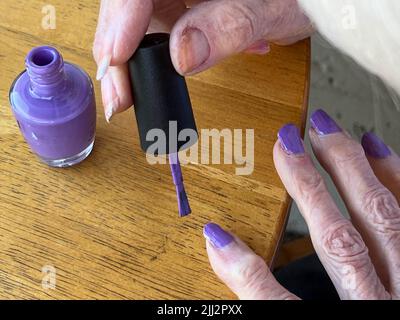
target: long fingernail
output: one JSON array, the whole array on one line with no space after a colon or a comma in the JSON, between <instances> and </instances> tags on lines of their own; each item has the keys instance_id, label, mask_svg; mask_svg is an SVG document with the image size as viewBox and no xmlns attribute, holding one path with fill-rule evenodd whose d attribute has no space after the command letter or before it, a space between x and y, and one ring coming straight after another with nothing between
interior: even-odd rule
<instances>
[{"instance_id":1,"label":"long fingernail","mask_svg":"<svg viewBox=\"0 0 400 320\"><path fill-rule=\"evenodd\" d=\"M301 138L299 129L294 125L292 124L288 124L281 128L278 133L278 138L281 146L284 151L288 154L293 154L297 155L304 154L305 152L304 146Z\"/></svg>"},{"instance_id":2,"label":"long fingernail","mask_svg":"<svg viewBox=\"0 0 400 320\"><path fill-rule=\"evenodd\" d=\"M110 67L111 59L112 58L111 55L108 55L104 56L98 65L98 68L96 78L98 81L104 78L105 74L106 74L109 67Z\"/></svg>"},{"instance_id":3,"label":"long fingernail","mask_svg":"<svg viewBox=\"0 0 400 320\"><path fill-rule=\"evenodd\" d=\"M362 146L367 155L368 155L375 158L382 159L389 157L391 154L391 152L387 145L377 136L374 133L370 132L364 134L361 141Z\"/></svg>"},{"instance_id":4,"label":"long fingernail","mask_svg":"<svg viewBox=\"0 0 400 320\"><path fill-rule=\"evenodd\" d=\"M316 131L318 135L326 135L341 132L342 130L337 124L326 112L321 109L318 109L312 113L311 118L310 116L311 127Z\"/></svg>"},{"instance_id":5,"label":"long fingernail","mask_svg":"<svg viewBox=\"0 0 400 320\"><path fill-rule=\"evenodd\" d=\"M108 104L105 107L105 117L107 122L110 123L111 118L112 118L116 111L118 107L119 103L119 98L117 97Z\"/></svg>"},{"instance_id":6,"label":"long fingernail","mask_svg":"<svg viewBox=\"0 0 400 320\"><path fill-rule=\"evenodd\" d=\"M196 28L188 28L183 31L179 50L178 60L180 71L184 74L193 71L200 66L209 58L210 54L210 47L207 39L204 33L200 30Z\"/></svg>"},{"instance_id":7,"label":"long fingernail","mask_svg":"<svg viewBox=\"0 0 400 320\"><path fill-rule=\"evenodd\" d=\"M207 223L209 224L205 225L203 233L205 238L210 241L213 246L218 249L225 247L234 241L234 239L232 235L225 231L218 225L214 223Z\"/></svg>"}]
</instances>

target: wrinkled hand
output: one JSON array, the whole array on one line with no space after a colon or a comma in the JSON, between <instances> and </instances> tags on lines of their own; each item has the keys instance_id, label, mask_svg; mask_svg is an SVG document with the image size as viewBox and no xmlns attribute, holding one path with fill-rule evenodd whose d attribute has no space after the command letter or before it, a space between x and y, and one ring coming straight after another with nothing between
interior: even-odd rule
<instances>
[{"instance_id":1,"label":"wrinkled hand","mask_svg":"<svg viewBox=\"0 0 400 320\"><path fill-rule=\"evenodd\" d=\"M313 29L310 22L297 5L297 0L215 0L209 1L189 0L102 0L93 51L98 67L97 80L102 79L102 95L106 118L109 121L113 114L123 111L133 105L126 62L133 54L146 32L171 32L170 49L173 63L177 71L183 75L190 75L209 68L228 56L245 51L251 53L266 54L269 50L268 41L280 44L291 44L310 35Z\"/></svg>"},{"instance_id":2,"label":"wrinkled hand","mask_svg":"<svg viewBox=\"0 0 400 320\"><path fill-rule=\"evenodd\" d=\"M400 299L400 158L372 133L363 136L362 145L353 140L323 111L319 110L312 115L309 135L315 155L333 180L341 195L351 215L351 222L342 216L331 197L321 176L316 169L310 157L305 151L297 128L289 124L280 130L274 150L274 160L276 168L286 188L299 207L301 212L307 223L315 250L342 299ZM240 299L298 299L277 282L261 257L252 252L242 241L214 224L208 224L204 230L209 258L214 271Z\"/></svg>"}]
</instances>

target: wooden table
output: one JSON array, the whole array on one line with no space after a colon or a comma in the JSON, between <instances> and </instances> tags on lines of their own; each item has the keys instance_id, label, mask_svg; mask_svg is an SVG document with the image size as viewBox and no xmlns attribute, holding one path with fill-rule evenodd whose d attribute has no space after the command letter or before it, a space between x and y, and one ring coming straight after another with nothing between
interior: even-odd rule
<instances>
[{"instance_id":1,"label":"wooden table","mask_svg":"<svg viewBox=\"0 0 400 320\"><path fill-rule=\"evenodd\" d=\"M200 75L187 79L199 128L255 128L255 170L251 176L235 176L235 165L188 165L183 169L193 213L189 218L178 219L175 192L168 165L150 166L140 149L136 124L132 110L115 117L110 125L105 122L97 83L98 122L96 146L92 155L80 165L67 169L52 169L38 161L25 143L12 116L8 100L9 88L13 80L24 68L24 57L33 46L49 44L59 48L66 60L81 65L94 78L96 67L91 55L91 50L98 12L98 1L52 1L57 13L57 30L43 30L41 24L43 2L38 0L23 1L1 0L0 5L0 287L0 298L115 299L170 299L181 298L204 299L235 298L214 275L208 263L202 231L203 225L209 221L215 221L238 235L270 263L272 259L284 228L289 199L275 171L272 159L272 148L279 128L288 121L302 126L307 104L310 50L309 40L290 47L272 47L272 52L266 56L239 55ZM56 289L42 287L44 266L54 267L56 272Z\"/></svg>"}]
</instances>

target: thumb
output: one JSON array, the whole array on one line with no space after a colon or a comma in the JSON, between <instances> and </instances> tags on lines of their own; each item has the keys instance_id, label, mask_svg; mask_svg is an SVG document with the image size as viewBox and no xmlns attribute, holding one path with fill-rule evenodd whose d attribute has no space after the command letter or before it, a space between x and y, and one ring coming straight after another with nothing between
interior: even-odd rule
<instances>
[{"instance_id":1,"label":"thumb","mask_svg":"<svg viewBox=\"0 0 400 320\"><path fill-rule=\"evenodd\" d=\"M256 43L263 40L288 44L307 37L311 33L312 25L298 5L296 0L271 0L267 1L253 0L216 0L204 2L187 11L177 22L171 32L171 56L176 70L182 74L193 74L204 70L214 65L223 59L231 55L242 52Z\"/></svg>"},{"instance_id":2,"label":"thumb","mask_svg":"<svg viewBox=\"0 0 400 320\"><path fill-rule=\"evenodd\" d=\"M204 234L206 241L207 251L212 268L219 278L242 300L286 300L299 299L295 296L280 285L276 280L263 259L255 253L239 239L224 230L218 224L210 223L204 227Z\"/></svg>"}]
</instances>

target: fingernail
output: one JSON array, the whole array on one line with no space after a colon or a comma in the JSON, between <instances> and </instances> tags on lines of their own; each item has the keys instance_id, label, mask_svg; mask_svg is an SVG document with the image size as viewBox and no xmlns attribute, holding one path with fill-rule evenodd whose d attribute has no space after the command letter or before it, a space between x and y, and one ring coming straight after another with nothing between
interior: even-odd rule
<instances>
[{"instance_id":1,"label":"fingernail","mask_svg":"<svg viewBox=\"0 0 400 320\"><path fill-rule=\"evenodd\" d=\"M183 31L181 40L178 58L179 66L181 70L180 71L185 74L190 72L201 66L209 57L210 53L210 47L208 41L206 37L202 31L196 28L188 28Z\"/></svg>"},{"instance_id":2,"label":"fingernail","mask_svg":"<svg viewBox=\"0 0 400 320\"><path fill-rule=\"evenodd\" d=\"M283 150L288 154L304 154L305 152L299 129L296 126L292 124L288 124L281 128L278 133L278 138L280 142L280 144Z\"/></svg>"},{"instance_id":3,"label":"fingernail","mask_svg":"<svg viewBox=\"0 0 400 320\"><path fill-rule=\"evenodd\" d=\"M321 109L318 109L312 113L311 118L310 116L311 127L316 131L318 135L327 135L339 132L343 131L342 130L337 124L326 112Z\"/></svg>"},{"instance_id":4,"label":"fingernail","mask_svg":"<svg viewBox=\"0 0 400 320\"><path fill-rule=\"evenodd\" d=\"M105 74L106 74L111 62L111 55L108 55L104 56L98 65L98 68L96 78L97 82L98 81L104 78Z\"/></svg>"},{"instance_id":5,"label":"fingernail","mask_svg":"<svg viewBox=\"0 0 400 320\"><path fill-rule=\"evenodd\" d=\"M203 233L205 238L210 241L213 246L218 249L225 247L235 240L234 239L233 236L225 231L218 225L214 223L207 223L209 224L205 225Z\"/></svg>"},{"instance_id":6,"label":"fingernail","mask_svg":"<svg viewBox=\"0 0 400 320\"><path fill-rule=\"evenodd\" d=\"M377 136L374 133L370 132L364 134L361 141L362 146L367 155L375 158L382 159L389 157L391 154L391 152L387 145Z\"/></svg>"},{"instance_id":7,"label":"fingernail","mask_svg":"<svg viewBox=\"0 0 400 320\"><path fill-rule=\"evenodd\" d=\"M271 49L269 43L265 40L261 40L259 41L258 41L251 46L245 50L245 53L256 54L263 55L269 53Z\"/></svg>"},{"instance_id":8,"label":"fingernail","mask_svg":"<svg viewBox=\"0 0 400 320\"><path fill-rule=\"evenodd\" d=\"M110 123L111 118L112 118L116 111L118 107L119 103L119 98L117 97L110 103L106 105L105 110L105 117L107 122Z\"/></svg>"}]
</instances>

